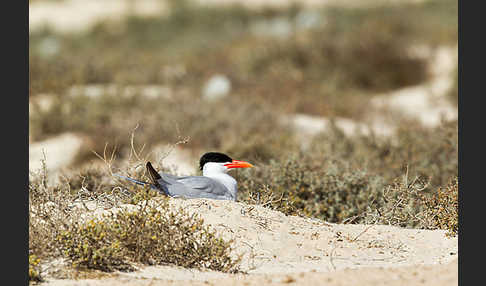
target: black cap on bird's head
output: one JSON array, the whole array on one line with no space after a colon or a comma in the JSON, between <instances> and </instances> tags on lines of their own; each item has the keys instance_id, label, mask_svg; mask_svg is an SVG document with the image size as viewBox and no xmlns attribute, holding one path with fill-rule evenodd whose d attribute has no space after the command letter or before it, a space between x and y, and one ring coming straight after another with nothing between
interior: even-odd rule
<instances>
[{"instance_id":1,"label":"black cap on bird's head","mask_svg":"<svg viewBox=\"0 0 486 286\"><path fill-rule=\"evenodd\" d=\"M217 152L207 152L209 153L205 153L200 159L200 169L202 170L204 165L209 162L223 163L228 162L232 162L233 160L232 158L225 154Z\"/></svg>"},{"instance_id":2,"label":"black cap on bird's head","mask_svg":"<svg viewBox=\"0 0 486 286\"><path fill-rule=\"evenodd\" d=\"M253 167L253 165L247 162L239 160L235 160L225 154L217 152L208 152L203 155L200 160L200 169L203 170L205 164L208 163L227 163L223 165L228 169Z\"/></svg>"}]
</instances>

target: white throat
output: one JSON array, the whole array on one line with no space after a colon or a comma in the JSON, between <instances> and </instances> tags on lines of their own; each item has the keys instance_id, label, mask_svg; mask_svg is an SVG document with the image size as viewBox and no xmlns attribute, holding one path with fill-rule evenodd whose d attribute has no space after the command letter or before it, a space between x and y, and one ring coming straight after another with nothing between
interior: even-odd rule
<instances>
[{"instance_id":1,"label":"white throat","mask_svg":"<svg viewBox=\"0 0 486 286\"><path fill-rule=\"evenodd\" d=\"M217 163L209 162L204 165L203 170L203 176L209 177L219 182L224 185L227 189L232 198L236 201L237 189L237 181L233 177L228 174L228 170L223 163Z\"/></svg>"}]
</instances>

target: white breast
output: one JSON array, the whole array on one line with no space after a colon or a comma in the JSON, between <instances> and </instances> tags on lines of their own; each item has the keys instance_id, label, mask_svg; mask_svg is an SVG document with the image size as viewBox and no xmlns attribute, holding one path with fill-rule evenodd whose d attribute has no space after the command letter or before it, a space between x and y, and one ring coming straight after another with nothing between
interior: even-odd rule
<instances>
[{"instance_id":1,"label":"white breast","mask_svg":"<svg viewBox=\"0 0 486 286\"><path fill-rule=\"evenodd\" d=\"M219 182L225 186L230 196L236 201L237 195L237 181L231 176L227 173L228 169L221 163L215 163L209 162L204 165L203 170L203 176L209 177Z\"/></svg>"}]
</instances>

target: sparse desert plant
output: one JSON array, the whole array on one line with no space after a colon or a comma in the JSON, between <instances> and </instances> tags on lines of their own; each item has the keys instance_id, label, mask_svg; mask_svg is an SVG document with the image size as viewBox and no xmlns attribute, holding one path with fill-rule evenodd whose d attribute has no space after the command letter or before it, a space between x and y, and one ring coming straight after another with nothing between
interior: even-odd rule
<instances>
[{"instance_id":1,"label":"sparse desert plant","mask_svg":"<svg viewBox=\"0 0 486 286\"><path fill-rule=\"evenodd\" d=\"M66 174L66 172L62 175L67 178L66 182L73 193L77 192L82 189L83 189L92 194L101 194L107 191L107 190L111 190L114 186L111 182L111 178L107 176L106 171L98 167L94 166L85 166L74 172L71 171L71 174Z\"/></svg>"},{"instance_id":2,"label":"sparse desert plant","mask_svg":"<svg viewBox=\"0 0 486 286\"><path fill-rule=\"evenodd\" d=\"M293 205L294 203L289 196L283 193L278 194L271 189L268 185L265 185L257 187L248 188L255 191L248 191L248 193L243 193L243 196L241 196L240 201L243 201L249 204L253 204L268 208L274 210L276 210L288 215L302 215L302 211L298 209ZM246 183L248 183L254 186L254 180Z\"/></svg>"},{"instance_id":3,"label":"sparse desert plant","mask_svg":"<svg viewBox=\"0 0 486 286\"><path fill-rule=\"evenodd\" d=\"M398 178L391 184L387 186L383 193L380 204L375 208L370 207L365 219L365 223L375 223L425 229L443 229L448 231L445 235L452 236L457 235L458 229L458 182L457 177L449 182L447 186L438 188L437 192L425 191L427 187L428 183L427 179L416 177L411 181L407 172L402 178Z\"/></svg>"},{"instance_id":4,"label":"sparse desert plant","mask_svg":"<svg viewBox=\"0 0 486 286\"><path fill-rule=\"evenodd\" d=\"M68 186L62 183L53 185L49 182L45 161L43 161L43 168L36 173L31 173L29 177L29 255L34 255L36 258L41 260L54 257L58 254L58 246L54 241L59 232L67 228L71 220L79 214L75 210L71 210L70 205L76 196L71 193Z\"/></svg>"},{"instance_id":5,"label":"sparse desert plant","mask_svg":"<svg viewBox=\"0 0 486 286\"><path fill-rule=\"evenodd\" d=\"M239 258L231 258L231 241L227 242L219 237L205 225L203 220L194 215L190 215L182 209L174 211L169 209L167 198L155 201L152 196L152 201L140 201L135 209L122 209L85 222L74 223L71 227L60 235L59 239L65 255L70 258L74 265L108 271L130 269L130 262L137 262L145 264L172 264L187 267L196 267L228 272L233 272L237 270Z\"/></svg>"},{"instance_id":6,"label":"sparse desert plant","mask_svg":"<svg viewBox=\"0 0 486 286\"><path fill-rule=\"evenodd\" d=\"M28 273L29 277L29 281L38 282L44 281L43 280L41 273L40 264L41 261L36 255L32 254L30 255L29 256L29 271Z\"/></svg>"},{"instance_id":7,"label":"sparse desert plant","mask_svg":"<svg viewBox=\"0 0 486 286\"><path fill-rule=\"evenodd\" d=\"M378 199L380 203L373 207L369 207L365 219L367 223L373 223L393 225L403 227L408 227L431 228L430 222L424 216L424 205L423 203L424 191L428 186L428 181L424 178L416 177L410 180L408 172L402 177L396 178L392 184L388 185L384 188L382 196Z\"/></svg>"},{"instance_id":8,"label":"sparse desert plant","mask_svg":"<svg viewBox=\"0 0 486 286\"><path fill-rule=\"evenodd\" d=\"M357 169L351 169L345 162L325 161L323 157L315 154L311 156L302 153L298 154L294 153L278 161L273 161L268 165L264 166L256 173L249 175L245 172L239 176L240 184L239 189L242 194L240 200L255 203L255 189L266 193L269 189L275 198L281 198L274 203L268 206L288 214L301 214L319 218L331 222L340 222L351 217L361 215L380 193L383 183L381 177L370 175L365 171Z\"/></svg>"},{"instance_id":9,"label":"sparse desert plant","mask_svg":"<svg viewBox=\"0 0 486 286\"><path fill-rule=\"evenodd\" d=\"M93 269L104 271L128 271L133 269L133 263L152 264L172 264L187 267L204 268L228 272L237 272L240 258L232 256L231 241L225 241L220 237L195 214L191 215L181 209L175 210L169 207L168 200L147 186L143 187L135 185L120 186L107 181L106 177L111 178L111 169L114 157L105 154L101 157L107 165L107 169L97 167L84 169L80 172L65 172L60 182L56 183L49 182L45 160L39 173L31 173L29 180L29 276L32 281L41 280L40 261L46 262L59 257L66 257L76 269L84 270ZM131 167L126 169L130 176L138 177L143 176L139 168ZM141 150L136 152L132 145L134 164L143 159ZM104 209L103 214L97 213Z\"/></svg>"},{"instance_id":10,"label":"sparse desert plant","mask_svg":"<svg viewBox=\"0 0 486 286\"><path fill-rule=\"evenodd\" d=\"M459 204L458 200L459 190L458 179L457 177L451 180L447 186L439 188L436 192L431 194L431 196L422 198L423 202L425 205L425 216L430 220L431 220L434 227L447 230L447 235L452 236L457 235L459 226L458 215Z\"/></svg>"},{"instance_id":11,"label":"sparse desert plant","mask_svg":"<svg viewBox=\"0 0 486 286\"><path fill-rule=\"evenodd\" d=\"M291 214L300 214L312 216L333 222L351 222L356 223L373 222L368 215L370 210L378 209L374 222L389 224L405 227L432 228L439 227L437 223L430 220L424 212L427 208L425 202L429 199L429 204L438 205L437 199L431 200L433 194L432 190L439 188L452 177L457 176L457 121L445 122L437 128L429 129L416 126L401 126L393 138L381 138L372 134L352 137L347 136L339 129L335 127L329 131L318 136L306 152L292 152L261 166L250 174L243 172L239 175L241 200L250 203L265 202L266 206ZM402 174L407 174L404 182Z\"/></svg>"},{"instance_id":12,"label":"sparse desert plant","mask_svg":"<svg viewBox=\"0 0 486 286\"><path fill-rule=\"evenodd\" d=\"M71 227L59 235L58 241L62 248L63 254L67 257L71 259L73 267L85 267L91 269L97 269L105 271L122 270L130 270L130 265L125 261L126 249L121 247L119 242L113 238L113 234L104 221L90 220L86 223L74 222Z\"/></svg>"},{"instance_id":13,"label":"sparse desert plant","mask_svg":"<svg viewBox=\"0 0 486 286\"><path fill-rule=\"evenodd\" d=\"M326 156L326 160L344 160L353 168L367 169L368 173L378 175L384 178L386 182L391 182L408 170L410 177L416 176L430 178L430 189L434 189L447 184L451 177L457 176L458 168L458 127L457 120L442 122L439 126L432 128L426 128L416 124L401 123L392 136L387 138L372 135L363 135L351 137L347 136L338 128L334 127L328 132L322 133L315 138L309 152Z\"/></svg>"}]
</instances>

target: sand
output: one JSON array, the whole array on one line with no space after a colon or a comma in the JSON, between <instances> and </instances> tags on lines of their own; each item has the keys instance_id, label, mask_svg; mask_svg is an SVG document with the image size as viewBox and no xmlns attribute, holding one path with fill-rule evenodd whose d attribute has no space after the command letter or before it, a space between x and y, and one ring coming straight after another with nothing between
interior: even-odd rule
<instances>
[{"instance_id":1,"label":"sand","mask_svg":"<svg viewBox=\"0 0 486 286\"><path fill-rule=\"evenodd\" d=\"M234 255L243 254L241 269L246 274L229 274L213 271L202 271L172 266L140 266L137 271L128 273L117 273L110 278L71 280L48 279L45 285L258 285L320 285L324 282L328 285L414 285L456 285L458 278L458 237L445 237L445 230L433 230L406 229L392 226L376 225L331 224L317 219L287 216L280 212L267 209L260 206L228 201L217 201L202 199L185 200L181 199L171 199L171 206L175 209L182 207L190 213L198 213L208 224L226 239L234 239Z\"/></svg>"},{"instance_id":2,"label":"sand","mask_svg":"<svg viewBox=\"0 0 486 286\"><path fill-rule=\"evenodd\" d=\"M304 272L300 273L291 273L284 275L228 275L225 277L202 280L175 280L167 279L163 280L157 279L137 279L121 277L98 280L90 279L75 281L54 281L48 285L91 285L96 286L101 285L105 286L118 285L151 286L166 285L176 286L183 285L203 286L216 285L243 285L247 286L254 285L304 285L308 286L319 285L327 285L332 286L345 285L378 286L382 285L397 286L421 285L426 286L439 285L446 286L458 285L458 262L457 259L452 262L444 265L428 266L415 266L395 268L378 268L352 269L337 271L329 273Z\"/></svg>"}]
</instances>

